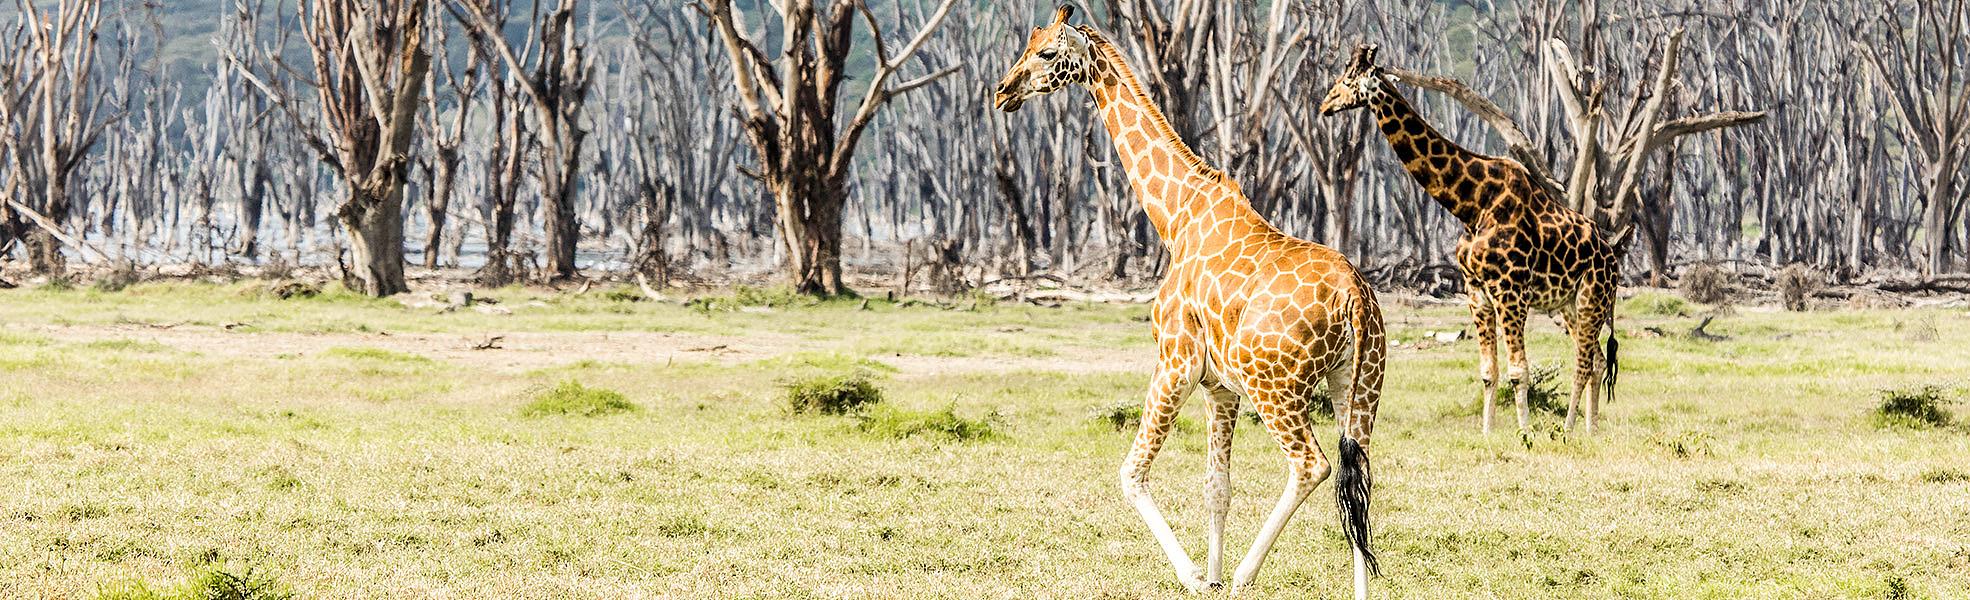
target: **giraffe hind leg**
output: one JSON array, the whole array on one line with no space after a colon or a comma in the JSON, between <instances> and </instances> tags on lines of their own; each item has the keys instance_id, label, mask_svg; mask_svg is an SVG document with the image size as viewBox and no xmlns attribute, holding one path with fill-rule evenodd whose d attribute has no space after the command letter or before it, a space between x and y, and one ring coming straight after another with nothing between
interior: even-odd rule
<instances>
[{"instance_id":1,"label":"giraffe hind leg","mask_svg":"<svg viewBox=\"0 0 1970 600\"><path fill-rule=\"evenodd\" d=\"M1567 329L1574 343L1576 363L1573 375L1573 388L1565 422L1567 430L1572 431L1576 425L1576 411L1584 407L1585 432L1591 436L1594 429L1594 419L1598 401L1599 388L1597 384L1603 359L1598 341L1600 325L1600 320L1584 312L1567 319Z\"/></svg>"},{"instance_id":2,"label":"giraffe hind leg","mask_svg":"<svg viewBox=\"0 0 1970 600\"><path fill-rule=\"evenodd\" d=\"M1265 397L1254 395L1253 401L1267 417L1264 424L1286 455L1289 476L1281 495L1234 574L1233 591L1249 586L1263 565L1278 536L1307 497L1331 473L1330 463L1318 444L1312 425L1308 419L1307 402L1319 400L1276 393Z\"/></svg>"},{"instance_id":3,"label":"giraffe hind leg","mask_svg":"<svg viewBox=\"0 0 1970 600\"><path fill-rule=\"evenodd\" d=\"M1223 582L1223 566L1224 530L1230 506L1231 485L1229 475L1232 443L1240 407L1238 394L1221 384L1209 384L1210 400L1207 469L1204 487L1204 499L1207 523L1207 557L1204 582L1208 588L1219 588Z\"/></svg>"},{"instance_id":4,"label":"giraffe hind leg","mask_svg":"<svg viewBox=\"0 0 1970 600\"><path fill-rule=\"evenodd\" d=\"M1530 382L1528 378L1529 370L1525 347L1527 308L1512 297L1500 306L1503 335L1508 357L1508 368L1507 375L1513 394L1519 430L1522 434L1528 432L1530 424L1529 403Z\"/></svg>"}]
</instances>

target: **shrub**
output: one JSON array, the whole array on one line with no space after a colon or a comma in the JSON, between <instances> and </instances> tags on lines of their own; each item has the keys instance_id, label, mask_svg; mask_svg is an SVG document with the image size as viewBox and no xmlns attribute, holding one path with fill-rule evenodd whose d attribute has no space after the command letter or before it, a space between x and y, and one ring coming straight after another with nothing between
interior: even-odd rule
<instances>
[{"instance_id":1,"label":"shrub","mask_svg":"<svg viewBox=\"0 0 1970 600\"><path fill-rule=\"evenodd\" d=\"M798 378L783 384L785 399L789 409L796 414L816 413L834 415L851 414L882 401L882 392L868 376L861 372L849 375L826 375Z\"/></svg>"},{"instance_id":2,"label":"shrub","mask_svg":"<svg viewBox=\"0 0 1970 600\"><path fill-rule=\"evenodd\" d=\"M276 298L281 300L313 298L323 293L320 287L312 284L296 281L289 281L274 285L269 289L269 293Z\"/></svg>"},{"instance_id":3,"label":"shrub","mask_svg":"<svg viewBox=\"0 0 1970 600\"><path fill-rule=\"evenodd\" d=\"M1698 263L1687 268L1679 282L1679 289L1683 296L1691 301L1704 304L1725 304L1730 300L1729 277L1724 271L1711 263Z\"/></svg>"},{"instance_id":4,"label":"shrub","mask_svg":"<svg viewBox=\"0 0 1970 600\"><path fill-rule=\"evenodd\" d=\"M1896 319L1892 322L1894 330L1904 335L1905 339L1912 342L1932 342L1940 338L1940 332L1932 315L1923 314L1907 321Z\"/></svg>"},{"instance_id":5,"label":"shrub","mask_svg":"<svg viewBox=\"0 0 1970 600\"><path fill-rule=\"evenodd\" d=\"M1914 388L1883 390L1879 393L1882 400L1872 413L1872 420L1875 426L1883 428L1898 428L1923 429L1948 426L1953 420L1945 406L1950 402L1944 387L1931 385Z\"/></svg>"},{"instance_id":6,"label":"shrub","mask_svg":"<svg viewBox=\"0 0 1970 600\"><path fill-rule=\"evenodd\" d=\"M740 285L733 292L732 301L740 306L767 307L777 307L793 305L807 299L787 287L763 288Z\"/></svg>"},{"instance_id":7,"label":"shrub","mask_svg":"<svg viewBox=\"0 0 1970 600\"><path fill-rule=\"evenodd\" d=\"M574 380L567 380L539 394L521 409L521 415L532 417L551 415L600 416L636 410L636 406L619 393L605 389L587 387Z\"/></svg>"},{"instance_id":8,"label":"shrub","mask_svg":"<svg viewBox=\"0 0 1970 600\"><path fill-rule=\"evenodd\" d=\"M1641 292L1623 302L1619 312L1623 314L1668 317L1681 317L1688 315L1688 303L1682 298L1672 295L1654 292Z\"/></svg>"},{"instance_id":9,"label":"shrub","mask_svg":"<svg viewBox=\"0 0 1970 600\"><path fill-rule=\"evenodd\" d=\"M282 280L289 279L293 276L297 266L288 260L284 254L276 251L270 253L266 261L260 268L259 278L270 280Z\"/></svg>"},{"instance_id":10,"label":"shrub","mask_svg":"<svg viewBox=\"0 0 1970 600\"><path fill-rule=\"evenodd\" d=\"M1142 402L1125 399L1092 409L1089 414L1090 419L1110 426L1114 431L1121 432L1133 431L1139 427L1141 420Z\"/></svg>"},{"instance_id":11,"label":"shrub","mask_svg":"<svg viewBox=\"0 0 1970 600\"><path fill-rule=\"evenodd\" d=\"M1924 472L1921 477L1924 482L1933 483L1953 483L1970 481L1970 473L1948 468L1943 468Z\"/></svg>"},{"instance_id":12,"label":"shrub","mask_svg":"<svg viewBox=\"0 0 1970 600\"><path fill-rule=\"evenodd\" d=\"M1564 416L1566 409L1566 401L1559 388L1560 381L1571 381L1570 376L1562 377L1563 372L1560 366L1552 364L1534 366L1527 375L1527 401L1530 412ZM1515 406L1514 391L1507 381L1500 381L1495 390L1495 401L1503 418L1511 419ZM1481 397L1458 405L1441 416L1464 417L1482 415Z\"/></svg>"},{"instance_id":13,"label":"shrub","mask_svg":"<svg viewBox=\"0 0 1970 600\"><path fill-rule=\"evenodd\" d=\"M178 589L157 589L140 582L134 582L119 588L101 590L96 596L97 600L288 600L295 597L294 593L270 574L247 567L237 573L222 567L210 567Z\"/></svg>"},{"instance_id":14,"label":"shrub","mask_svg":"<svg viewBox=\"0 0 1970 600\"><path fill-rule=\"evenodd\" d=\"M1824 279L1820 273L1803 263L1793 263L1781 270L1776 280L1785 309L1793 311L1804 311L1809 309L1809 298L1823 286Z\"/></svg>"},{"instance_id":15,"label":"shrub","mask_svg":"<svg viewBox=\"0 0 1970 600\"><path fill-rule=\"evenodd\" d=\"M1142 400L1131 400L1123 399L1107 405L1098 406L1090 411L1089 418L1097 423L1106 425L1118 432L1132 433L1140 429L1143 404ZM1174 432L1194 431L1197 427L1193 420L1178 415L1173 427ZM1256 423L1257 413L1251 413Z\"/></svg>"},{"instance_id":16,"label":"shrub","mask_svg":"<svg viewBox=\"0 0 1970 600\"><path fill-rule=\"evenodd\" d=\"M962 442L989 439L997 436L994 414L980 419L971 419L958 415L954 405L947 405L943 410L931 412L919 412L888 408L857 415L857 429L865 433L888 439L901 439L919 436L927 436Z\"/></svg>"},{"instance_id":17,"label":"shrub","mask_svg":"<svg viewBox=\"0 0 1970 600\"><path fill-rule=\"evenodd\" d=\"M92 286L95 290L108 293L119 292L140 281L142 275L135 263L127 259L121 259L114 262L109 270L93 282Z\"/></svg>"},{"instance_id":18,"label":"shrub","mask_svg":"<svg viewBox=\"0 0 1970 600\"><path fill-rule=\"evenodd\" d=\"M610 302L627 303L641 302L649 300L639 289L632 287L624 286L615 288L605 291L601 296Z\"/></svg>"},{"instance_id":19,"label":"shrub","mask_svg":"<svg viewBox=\"0 0 1970 600\"><path fill-rule=\"evenodd\" d=\"M263 572L257 573L249 567L237 574L217 568L207 571L196 580L193 596L205 600L286 600L295 596L284 588L277 579Z\"/></svg>"}]
</instances>

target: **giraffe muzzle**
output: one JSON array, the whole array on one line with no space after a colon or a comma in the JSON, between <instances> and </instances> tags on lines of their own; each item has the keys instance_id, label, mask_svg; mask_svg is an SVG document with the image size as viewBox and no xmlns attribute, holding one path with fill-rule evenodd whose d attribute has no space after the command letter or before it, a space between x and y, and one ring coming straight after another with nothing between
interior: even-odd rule
<instances>
[{"instance_id":1,"label":"giraffe muzzle","mask_svg":"<svg viewBox=\"0 0 1970 600\"><path fill-rule=\"evenodd\" d=\"M995 93L994 104L995 107L1005 112L1012 112L1017 110L1024 103L1024 99L1010 89L1011 86L1005 86L1001 85Z\"/></svg>"}]
</instances>

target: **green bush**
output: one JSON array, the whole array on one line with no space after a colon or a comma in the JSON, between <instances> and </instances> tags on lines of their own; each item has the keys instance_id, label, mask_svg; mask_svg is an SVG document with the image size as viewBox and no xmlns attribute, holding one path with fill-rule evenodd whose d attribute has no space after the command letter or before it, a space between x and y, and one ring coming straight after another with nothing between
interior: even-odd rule
<instances>
[{"instance_id":1,"label":"green bush","mask_svg":"<svg viewBox=\"0 0 1970 600\"><path fill-rule=\"evenodd\" d=\"M1872 421L1876 427L1891 428L1923 429L1949 426L1954 420L1945 406L1951 402L1947 397L1948 392L1942 386L1923 386L1914 388L1884 390L1880 392L1881 401L1872 414Z\"/></svg>"},{"instance_id":2,"label":"green bush","mask_svg":"<svg viewBox=\"0 0 1970 600\"><path fill-rule=\"evenodd\" d=\"M574 380L568 380L539 394L521 409L522 416L534 417L550 415L571 415L592 417L632 411L638 408L619 393L605 389L587 387Z\"/></svg>"},{"instance_id":3,"label":"green bush","mask_svg":"<svg viewBox=\"0 0 1970 600\"><path fill-rule=\"evenodd\" d=\"M1099 424L1105 425L1117 432L1134 433L1140 428L1144 401L1123 399L1106 405L1094 407L1089 414L1089 419ZM1173 426L1173 432L1185 432L1197 430L1197 424L1189 418L1178 415ZM1250 413L1256 424L1256 413Z\"/></svg>"},{"instance_id":4,"label":"green bush","mask_svg":"<svg viewBox=\"0 0 1970 600\"><path fill-rule=\"evenodd\" d=\"M1088 415L1091 420L1104 424L1118 432L1129 432L1138 429L1140 425L1143 406L1142 402L1125 399L1093 408Z\"/></svg>"},{"instance_id":5,"label":"green bush","mask_svg":"<svg viewBox=\"0 0 1970 600\"><path fill-rule=\"evenodd\" d=\"M896 439L924 436L960 442L990 439L998 435L991 416L979 419L967 418L957 414L954 405L947 405L943 410L931 412L920 412L886 408L857 415L857 430L883 438Z\"/></svg>"},{"instance_id":6,"label":"green bush","mask_svg":"<svg viewBox=\"0 0 1970 600\"><path fill-rule=\"evenodd\" d=\"M807 414L814 413L834 415L852 414L883 400L882 390L866 375L860 372L849 375L824 375L799 378L783 384L787 406L794 414Z\"/></svg>"},{"instance_id":7,"label":"green bush","mask_svg":"<svg viewBox=\"0 0 1970 600\"><path fill-rule=\"evenodd\" d=\"M1619 312L1627 315L1673 317L1688 316L1689 303L1681 297L1655 292L1640 292L1622 303Z\"/></svg>"}]
</instances>

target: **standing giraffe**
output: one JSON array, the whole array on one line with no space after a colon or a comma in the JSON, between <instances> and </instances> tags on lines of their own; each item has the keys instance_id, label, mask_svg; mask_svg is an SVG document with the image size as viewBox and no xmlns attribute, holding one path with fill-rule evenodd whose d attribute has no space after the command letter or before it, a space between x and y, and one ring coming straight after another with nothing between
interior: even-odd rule
<instances>
[{"instance_id":1,"label":"standing giraffe","mask_svg":"<svg viewBox=\"0 0 1970 600\"><path fill-rule=\"evenodd\" d=\"M1146 214L1170 252L1171 262L1152 311L1160 363L1150 383L1139 432L1119 473L1122 492L1148 526L1183 585L1193 591L1222 587L1223 531L1230 498L1229 458L1241 398L1250 400L1288 459L1289 476L1284 492L1234 573L1233 590L1247 587L1261 567L1276 538L1304 499L1330 474L1330 463L1318 444L1309 414L1318 382L1325 381L1339 424L1337 498L1342 527L1353 549L1355 596L1365 598L1368 575L1378 569L1369 542L1370 473L1367 450L1382 382L1385 347L1380 310L1368 285L1338 251L1282 234L1253 209L1235 182L1208 166L1179 139L1112 44L1091 27L1067 24L1073 8L1063 5L1048 26L1034 28L1025 51L996 88L995 106L1010 113L1032 98L1078 84L1088 87ZM1187 395L1200 385L1210 393L1207 475L1204 487L1208 549L1206 569L1196 569L1147 491L1146 476Z\"/></svg>"},{"instance_id":2,"label":"standing giraffe","mask_svg":"<svg viewBox=\"0 0 1970 600\"><path fill-rule=\"evenodd\" d=\"M1524 331L1530 309L1560 316L1577 349L1573 391L1565 422L1570 431L1584 393L1586 433L1593 434L1603 387L1611 400L1618 367L1613 325L1618 260L1591 219L1559 203L1515 161L1472 153L1443 137L1419 115L1374 63L1376 46L1362 44L1319 108L1323 115L1368 106L1398 158L1422 187L1465 225L1455 255L1468 292L1479 343L1484 433L1493 430L1496 376L1496 337L1502 325L1509 361L1508 379L1513 390L1520 431L1528 429L1528 389ZM1602 328L1608 329L1605 358L1597 344ZM1600 376L1600 386L1591 385Z\"/></svg>"}]
</instances>

